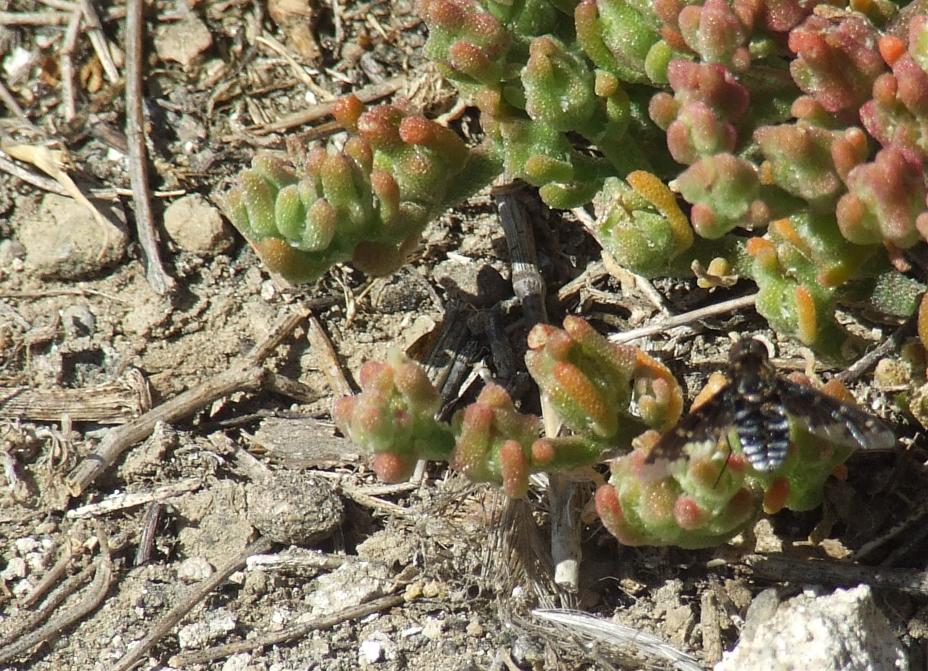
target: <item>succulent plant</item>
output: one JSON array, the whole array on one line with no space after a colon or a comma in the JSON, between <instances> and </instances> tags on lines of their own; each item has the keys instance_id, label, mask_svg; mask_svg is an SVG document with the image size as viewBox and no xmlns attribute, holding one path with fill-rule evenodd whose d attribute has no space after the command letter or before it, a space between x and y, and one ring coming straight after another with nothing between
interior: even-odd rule
<instances>
[{"instance_id":1,"label":"succulent plant","mask_svg":"<svg viewBox=\"0 0 928 671\"><path fill-rule=\"evenodd\" d=\"M646 276L684 276L710 266L758 283L760 311L778 332L800 339L826 357L840 359L853 352L854 339L837 327L834 311L848 298L894 314L914 311L914 300L883 299L913 292L868 292L868 287L912 284L901 272L901 252L928 236L924 157L928 143L922 130L928 106L928 17L916 15L904 27L882 32L897 13L892 3L877 3L860 13L791 0L763 3L734 1L632 3L627 0L535 1L515 4L473 0L420 0L419 7L430 30L425 52L480 110L486 138L478 149L468 149L450 130L389 105L365 112L354 98L340 104L335 115L352 136L341 151L313 149L301 177L279 161L259 158L228 197L228 209L235 223L272 268L295 280L314 279L333 263L350 259L368 272L385 273L399 266L429 220L502 170L539 187L542 198L553 207L569 208L597 199L599 218L594 235L619 263Z\"/></svg>"},{"instance_id":2,"label":"succulent plant","mask_svg":"<svg viewBox=\"0 0 928 671\"><path fill-rule=\"evenodd\" d=\"M884 0L853 4L853 9L799 0L656 0L528 0L516 3L487 0L418 0L429 34L424 52L479 111L485 138L477 148L468 147L451 131L394 105L364 110L354 98L339 104L335 116L350 135L343 148L313 148L298 170L276 159L258 158L227 198L229 215L269 266L295 281L313 280L334 263L349 260L368 272L386 273L399 266L431 218L502 172L535 185L546 204L561 209L596 202L595 238L620 265L647 277L696 277L703 287L745 279L758 285L757 310L778 334L795 338L829 360L845 361L860 350L860 341L840 325L835 312L850 305L894 316L912 315L926 286L907 275L906 251L928 239L928 190L924 168L928 154L928 17ZM659 424L662 385L656 377L652 407L635 400L640 378L629 372L630 353L610 353L612 363L593 372L582 367L596 357L574 326L565 326L566 339L540 330L529 361L543 389L592 454L592 440L628 444L634 433ZM467 467L487 480L512 482L511 492L521 491L523 478L503 474L498 455L506 444L507 474L539 467L526 436L489 439L484 465ZM496 416L510 412L487 400Z\"/></svg>"},{"instance_id":3,"label":"succulent plant","mask_svg":"<svg viewBox=\"0 0 928 671\"><path fill-rule=\"evenodd\" d=\"M420 367L395 351L386 363L369 362L361 371L362 393L337 400L333 413L341 430L371 455L377 476L392 482L407 476L419 458L445 460L471 480L496 484L509 496L520 497L528 491L530 473L556 472L594 465L617 453L626 453L611 461L611 479L596 491L596 508L606 528L624 544L705 547L729 540L763 511L772 514L784 508L804 511L821 503L825 480L839 470L854 448L831 442L791 422L789 451L783 463L772 471L757 471L743 455L736 431L724 431L719 440L694 441L684 446L683 458L669 462L647 463L648 454L661 432L672 427L680 417L683 405L682 390L664 365L632 346L611 344L581 318L567 317L563 329L537 324L529 335L526 363L530 373L571 435L541 438L541 418L521 413L503 388L489 383L473 403L458 411L449 424L434 419L439 397ZM713 375L694 405L718 391L725 378ZM825 390L845 401L852 400L847 389L832 381Z\"/></svg>"},{"instance_id":4,"label":"succulent plant","mask_svg":"<svg viewBox=\"0 0 928 671\"><path fill-rule=\"evenodd\" d=\"M612 462L610 483L600 486L595 495L596 510L608 531L624 545L672 545L693 548L717 545L737 534L759 513L760 495L746 485L747 461L714 444L705 443L688 446L686 459L675 462L669 471L660 472L659 468L645 463L649 444L657 440L657 434L651 433L642 437L640 446L633 452Z\"/></svg>"},{"instance_id":5,"label":"succulent plant","mask_svg":"<svg viewBox=\"0 0 928 671\"><path fill-rule=\"evenodd\" d=\"M396 350L385 362L367 362L360 372L361 394L339 398L334 405L333 415L341 431L370 455L376 475L391 482L406 478L419 458L447 461L474 481L500 484L509 496L518 497L526 493L530 473L562 470L596 464L608 450L629 446L631 439L649 427L666 428L674 423L682 410L682 392L667 368L633 347L612 345L581 318L568 317L563 329L540 324L530 333L527 363L541 389L548 394L565 424L576 431L572 437L541 437L541 418L519 412L506 391L495 383L484 387L475 402L458 411L449 424L435 419L440 397L420 367ZM633 402L640 412L632 413Z\"/></svg>"},{"instance_id":6,"label":"succulent plant","mask_svg":"<svg viewBox=\"0 0 928 671\"><path fill-rule=\"evenodd\" d=\"M349 97L339 101L334 113L341 124L353 134L341 150L318 146L310 151L300 172L282 159L259 155L239 177L239 184L226 195L226 210L235 225L269 267L295 283L315 280L335 263L348 260L371 274L386 274L400 267L430 220L480 186L497 171L494 161L468 148L452 131L423 117L411 115L394 106L382 105L365 112L358 98Z\"/></svg>"},{"instance_id":7,"label":"succulent plant","mask_svg":"<svg viewBox=\"0 0 928 671\"><path fill-rule=\"evenodd\" d=\"M361 394L339 398L333 408L333 417L340 430L368 452L372 457L374 471L385 482L395 482L403 480L411 474L417 460L423 458L444 460L448 458L454 445L450 427L434 418L440 407L440 396L421 367L397 350L393 350L386 362L368 361L360 371Z\"/></svg>"}]
</instances>

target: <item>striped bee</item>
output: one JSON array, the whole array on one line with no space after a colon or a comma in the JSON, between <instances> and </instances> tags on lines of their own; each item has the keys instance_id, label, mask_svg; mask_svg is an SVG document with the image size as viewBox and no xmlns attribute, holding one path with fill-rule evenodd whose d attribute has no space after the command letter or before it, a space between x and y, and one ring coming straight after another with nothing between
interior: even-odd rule
<instances>
[{"instance_id":1,"label":"striped bee","mask_svg":"<svg viewBox=\"0 0 928 671\"><path fill-rule=\"evenodd\" d=\"M731 349L728 371L729 382L708 400L682 419L654 445L646 460L649 464L661 460L673 461L681 457L684 445L718 439L733 429L741 445L744 456L756 471L771 472L780 467L786 459L789 443L790 421L833 443L867 449L889 449L895 445L895 436L891 429L870 414L809 387L778 376L769 360L766 348L760 340L746 339L737 342Z\"/></svg>"}]
</instances>

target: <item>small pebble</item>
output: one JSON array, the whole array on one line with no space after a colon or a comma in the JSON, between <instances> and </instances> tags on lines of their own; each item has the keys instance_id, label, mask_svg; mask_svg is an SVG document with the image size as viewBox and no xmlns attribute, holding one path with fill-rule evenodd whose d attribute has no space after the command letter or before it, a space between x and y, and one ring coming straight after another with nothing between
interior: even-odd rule
<instances>
[{"instance_id":1,"label":"small pebble","mask_svg":"<svg viewBox=\"0 0 928 671\"><path fill-rule=\"evenodd\" d=\"M423 596L430 599L438 597L444 590L444 585L440 582L433 580L428 582L423 586L422 591Z\"/></svg>"},{"instance_id":2,"label":"small pebble","mask_svg":"<svg viewBox=\"0 0 928 671\"><path fill-rule=\"evenodd\" d=\"M323 478L289 471L279 471L264 481L249 483L246 488L247 516L250 523L264 535L273 540L288 545L309 546L327 537L342 524L345 512L343 503L329 482Z\"/></svg>"},{"instance_id":3,"label":"small pebble","mask_svg":"<svg viewBox=\"0 0 928 671\"><path fill-rule=\"evenodd\" d=\"M249 653L240 653L231 656L226 660L222 667L222 671L246 671L251 668L250 663L253 656Z\"/></svg>"},{"instance_id":4,"label":"small pebble","mask_svg":"<svg viewBox=\"0 0 928 671\"><path fill-rule=\"evenodd\" d=\"M9 560L5 568L0 573L0 579L8 581L24 578L26 574L26 561L21 557L14 557Z\"/></svg>"},{"instance_id":5,"label":"small pebble","mask_svg":"<svg viewBox=\"0 0 928 671\"><path fill-rule=\"evenodd\" d=\"M199 255L218 254L229 248L233 241L231 232L224 222L218 209L213 206L200 194L190 194L171 203L164 212L164 227L171 239L182 249Z\"/></svg>"},{"instance_id":6,"label":"small pebble","mask_svg":"<svg viewBox=\"0 0 928 671\"><path fill-rule=\"evenodd\" d=\"M328 615L384 595L391 589L393 574L391 570L379 564L357 563L347 563L324 575L319 576L313 583L311 592L306 596L306 603L314 617Z\"/></svg>"},{"instance_id":7,"label":"small pebble","mask_svg":"<svg viewBox=\"0 0 928 671\"><path fill-rule=\"evenodd\" d=\"M19 555L23 556L40 548L40 543L36 538L29 536L18 538L13 543Z\"/></svg>"},{"instance_id":8,"label":"small pebble","mask_svg":"<svg viewBox=\"0 0 928 671\"><path fill-rule=\"evenodd\" d=\"M164 25L157 32L154 38L154 45L159 58L163 61L173 61L179 63L186 69L198 59L202 53L212 45L212 37L206 25L196 15L191 15L181 21Z\"/></svg>"},{"instance_id":9,"label":"small pebble","mask_svg":"<svg viewBox=\"0 0 928 671\"><path fill-rule=\"evenodd\" d=\"M384 652L383 645L380 641L372 640L364 640L359 647L359 661L364 663L373 664L379 662L383 657Z\"/></svg>"},{"instance_id":10,"label":"small pebble","mask_svg":"<svg viewBox=\"0 0 928 671\"><path fill-rule=\"evenodd\" d=\"M67 307L61 312L62 324L66 334L71 338L77 338L89 336L93 334L96 323L95 317L86 305L75 304Z\"/></svg>"},{"instance_id":11,"label":"small pebble","mask_svg":"<svg viewBox=\"0 0 928 671\"><path fill-rule=\"evenodd\" d=\"M260 295L262 299L269 302L273 299L276 294L276 289L272 280L267 280L261 284Z\"/></svg>"},{"instance_id":12,"label":"small pebble","mask_svg":"<svg viewBox=\"0 0 928 671\"><path fill-rule=\"evenodd\" d=\"M484 628L476 617L475 617L469 621L466 627L465 631L467 635L472 637L477 638L484 636L485 632Z\"/></svg>"},{"instance_id":13,"label":"small pebble","mask_svg":"<svg viewBox=\"0 0 928 671\"><path fill-rule=\"evenodd\" d=\"M125 254L127 239L125 231L115 225L99 223L88 208L72 199L50 193L44 196L37 215L24 221L19 231L19 239L27 253L27 263L39 276L66 279L74 279L97 272L121 260ZM121 221L122 216L108 204L96 203L97 208L105 215L109 214L111 220Z\"/></svg>"},{"instance_id":14,"label":"small pebble","mask_svg":"<svg viewBox=\"0 0 928 671\"><path fill-rule=\"evenodd\" d=\"M441 639L444 635L444 622L436 618L427 618L423 626L422 634L426 638L433 641Z\"/></svg>"},{"instance_id":15,"label":"small pebble","mask_svg":"<svg viewBox=\"0 0 928 671\"><path fill-rule=\"evenodd\" d=\"M229 611L222 608L214 611L203 611L203 619L181 627L177 636L179 646L183 649L203 648L237 628L237 618Z\"/></svg>"},{"instance_id":16,"label":"small pebble","mask_svg":"<svg viewBox=\"0 0 928 671\"><path fill-rule=\"evenodd\" d=\"M0 268L8 267L13 268L14 262L24 259L26 255L26 249L21 243L15 240L0 240Z\"/></svg>"},{"instance_id":17,"label":"small pebble","mask_svg":"<svg viewBox=\"0 0 928 671\"><path fill-rule=\"evenodd\" d=\"M178 568L177 572L178 578L184 582L191 583L202 581L210 576L214 570L211 564L204 557L190 557L182 562Z\"/></svg>"}]
</instances>

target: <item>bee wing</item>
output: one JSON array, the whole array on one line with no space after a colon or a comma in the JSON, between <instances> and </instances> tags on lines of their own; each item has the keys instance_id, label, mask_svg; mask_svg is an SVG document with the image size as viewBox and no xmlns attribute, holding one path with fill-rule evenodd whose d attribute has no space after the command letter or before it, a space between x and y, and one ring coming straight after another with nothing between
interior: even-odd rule
<instances>
[{"instance_id":1,"label":"bee wing","mask_svg":"<svg viewBox=\"0 0 928 671\"><path fill-rule=\"evenodd\" d=\"M710 398L688 414L682 417L674 427L664 434L652 448L646 459L646 463L654 463L659 460L673 461L681 457L684 445L718 439L720 435L733 421L733 405L730 400L731 386L729 382Z\"/></svg>"},{"instance_id":2,"label":"bee wing","mask_svg":"<svg viewBox=\"0 0 928 671\"><path fill-rule=\"evenodd\" d=\"M777 384L781 402L788 413L812 433L833 443L868 449L884 450L893 448L896 441L894 432L884 423L872 415L852 405L845 403L812 388L780 377Z\"/></svg>"}]
</instances>

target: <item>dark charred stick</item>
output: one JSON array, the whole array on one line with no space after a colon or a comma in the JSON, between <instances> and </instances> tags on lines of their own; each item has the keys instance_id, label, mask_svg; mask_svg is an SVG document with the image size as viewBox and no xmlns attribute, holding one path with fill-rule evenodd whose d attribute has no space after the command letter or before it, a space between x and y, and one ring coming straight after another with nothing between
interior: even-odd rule
<instances>
[{"instance_id":1,"label":"dark charred stick","mask_svg":"<svg viewBox=\"0 0 928 671\"><path fill-rule=\"evenodd\" d=\"M539 268L533 231L526 212L518 197L518 188L509 187L495 187L492 193L509 248L514 293L522 304L526 326L531 328L535 323L547 323L546 286ZM552 472L548 477L548 496L550 508L551 538L551 553L555 568L554 580L564 591L564 597L568 600L579 590L580 532L573 503L576 485L561 475ZM559 428L555 413L548 406L547 400L543 396L542 405L546 433L553 437L557 435Z\"/></svg>"},{"instance_id":2,"label":"dark charred stick","mask_svg":"<svg viewBox=\"0 0 928 671\"><path fill-rule=\"evenodd\" d=\"M164 504L160 502L152 502L149 506L145 514L134 560L134 566L141 566L149 561L153 548L157 530L164 508Z\"/></svg>"}]
</instances>

